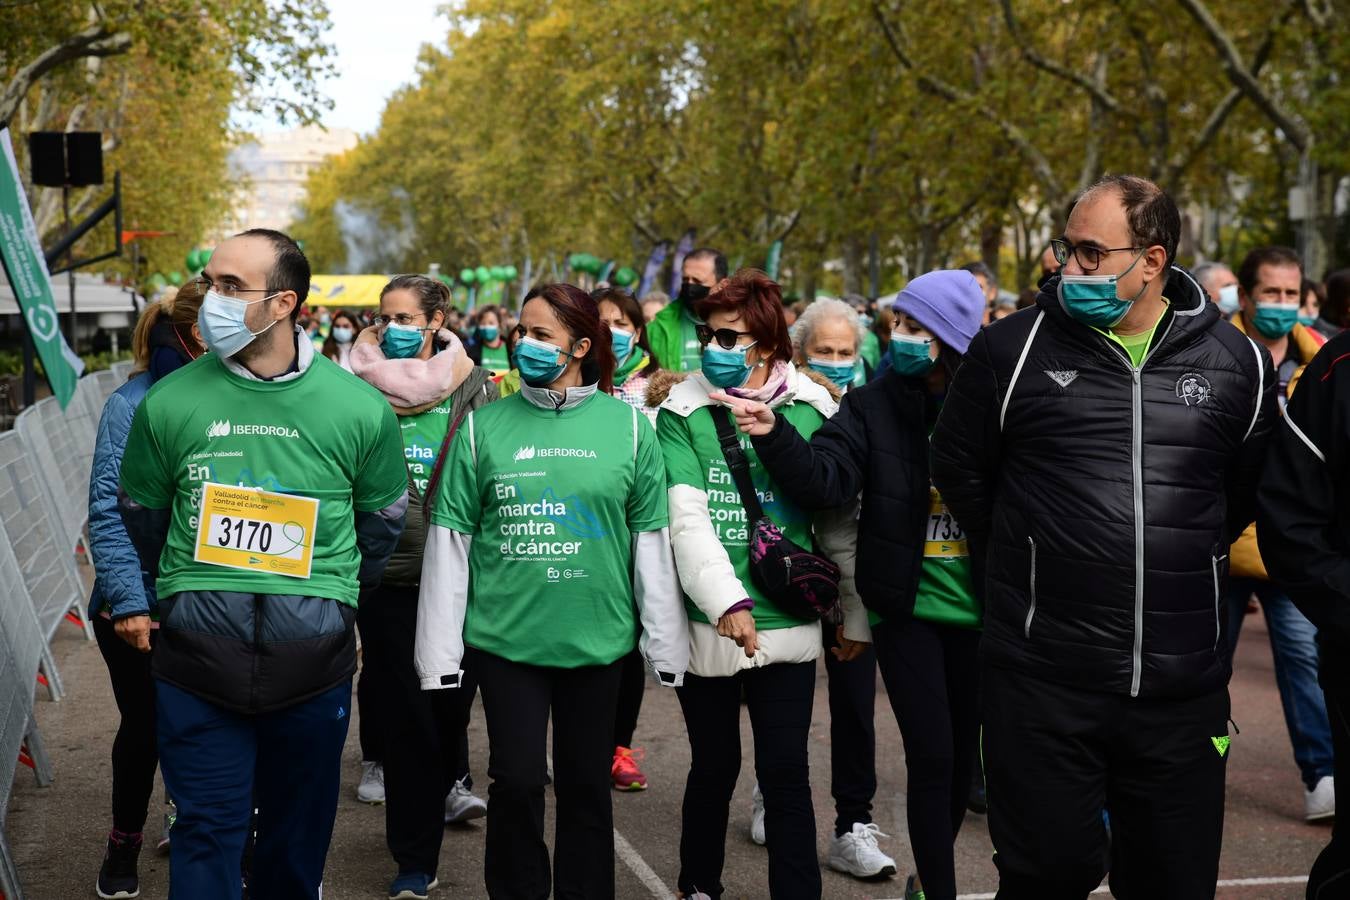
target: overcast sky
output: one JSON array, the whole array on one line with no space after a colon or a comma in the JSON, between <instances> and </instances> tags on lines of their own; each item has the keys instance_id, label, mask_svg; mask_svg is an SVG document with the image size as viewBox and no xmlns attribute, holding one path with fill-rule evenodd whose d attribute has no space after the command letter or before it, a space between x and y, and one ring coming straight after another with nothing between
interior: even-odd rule
<instances>
[{"instance_id":1,"label":"overcast sky","mask_svg":"<svg viewBox=\"0 0 1350 900\"><path fill-rule=\"evenodd\" d=\"M419 48L424 43L441 43L446 30L446 21L435 13L441 0L327 0L332 24L328 39L336 51L337 76L320 87L335 103L334 108L322 117L323 124L330 128L348 128L367 135L377 127L384 102L393 91L412 80ZM281 130L282 126L269 117L243 119L240 124L245 130L261 132Z\"/></svg>"}]
</instances>

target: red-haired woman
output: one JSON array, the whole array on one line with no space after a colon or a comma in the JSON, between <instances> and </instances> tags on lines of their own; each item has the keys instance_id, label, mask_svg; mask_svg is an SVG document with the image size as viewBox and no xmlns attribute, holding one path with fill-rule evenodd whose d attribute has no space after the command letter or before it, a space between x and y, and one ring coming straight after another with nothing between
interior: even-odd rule
<instances>
[{"instance_id":1,"label":"red-haired woman","mask_svg":"<svg viewBox=\"0 0 1350 900\"><path fill-rule=\"evenodd\" d=\"M822 892L806 752L818 658L822 647L821 622L796 618L779 609L750 579L747 517L723 454L714 416L728 417L720 391L766 403L789 425L808 438L838 407L828 382L794 368L779 286L761 272L742 270L695 305L703 347L702 370L671 386L676 375L654 379L650 400L659 407L657 430L668 473L671 536L689 619L689 672L678 691L691 747L691 766L683 801L678 888L684 898L719 898L729 806L741 766L739 708L744 694L754 735L755 767L765 807L770 895L775 898L819 897ZM766 513L788 538L807 548L818 542L849 574L854 540L852 509L813 517L784 496L745 441L751 476ZM864 647L844 640L838 656L851 659ZM863 616L860 604L850 602L850 620Z\"/></svg>"},{"instance_id":2,"label":"red-haired woman","mask_svg":"<svg viewBox=\"0 0 1350 900\"><path fill-rule=\"evenodd\" d=\"M517 327L514 355L522 380L522 392L468 414L454 438L449 462L434 499L422 573L415 661L424 689L457 688L464 669L477 673L490 742L488 818L485 861L486 890L491 897L548 897L550 890L549 857L543 834L548 724L553 726L553 783L558 805L552 883L558 897L609 898L615 896L610 774L614 720L622 660L634 647L640 618L644 656L665 685L679 685L687 664L688 638L670 548L661 453L651 424L636 409L609 395L614 365L610 336L590 295L568 284L537 286L527 295Z\"/></svg>"}]
</instances>

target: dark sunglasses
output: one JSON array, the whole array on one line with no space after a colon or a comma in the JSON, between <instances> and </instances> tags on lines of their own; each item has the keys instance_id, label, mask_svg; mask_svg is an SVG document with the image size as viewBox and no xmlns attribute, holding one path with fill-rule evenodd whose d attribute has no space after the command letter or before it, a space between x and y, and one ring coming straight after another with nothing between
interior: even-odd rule
<instances>
[{"instance_id":1,"label":"dark sunglasses","mask_svg":"<svg viewBox=\"0 0 1350 900\"><path fill-rule=\"evenodd\" d=\"M740 336L750 336L751 332L744 332L726 328L714 330L705 324L698 324L696 328L696 334L699 341L705 345L715 340L720 347L729 350L735 347Z\"/></svg>"}]
</instances>

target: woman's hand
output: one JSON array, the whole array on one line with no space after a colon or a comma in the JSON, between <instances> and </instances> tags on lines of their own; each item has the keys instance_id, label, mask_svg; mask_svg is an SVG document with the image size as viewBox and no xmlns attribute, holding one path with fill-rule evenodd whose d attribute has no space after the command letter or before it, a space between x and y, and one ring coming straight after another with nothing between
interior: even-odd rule
<instances>
[{"instance_id":1,"label":"woman's hand","mask_svg":"<svg viewBox=\"0 0 1350 900\"><path fill-rule=\"evenodd\" d=\"M114 624L115 634L134 648L144 653L149 653L151 649L150 641L151 619L149 615L136 615L117 620Z\"/></svg>"},{"instance_id":2,"label":"woman's hand","mask_svg":"<svg viewBox=\"0 0 1350 900\"><path fill-rule=\"evenodd\" d=\"M775 414L766 404L751 400L736 398L720 391L710 393L709 398L725 405L730 409L741 431L752 436L766 436L773 428L775 421Z\"/></svg>"},{"instance_id":3,"label":"woman's hand","mask_svg":"<svg viewBox=\"0 0 1350 900\"><path fill-rule=\"evenodd\" d=\"M844 627L840 624L836 629L836 647L831 648L831 651L840 662L850 662L857 659L869 646L868 642L855 641L844 637Z\"/></svg>"},{"instance_id":4,"label":"woman's hand","mask_svg":"<svg viewBox=\"0 0 1350 900\"><path fill-rule=\"evenodd\" d=\"M731 639L744 650L745 654L748 658L753 658L757 650L757 636L755 622L749 610L741 610L725 614L718 620L717 627L718 634Z\"/></svg>"}]
</instances>

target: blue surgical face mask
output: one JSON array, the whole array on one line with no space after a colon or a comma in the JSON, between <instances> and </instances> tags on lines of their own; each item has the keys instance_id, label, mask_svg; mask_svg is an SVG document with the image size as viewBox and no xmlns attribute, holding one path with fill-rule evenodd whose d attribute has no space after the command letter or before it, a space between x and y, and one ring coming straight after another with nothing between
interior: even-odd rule
<instances>
[{"instance_id":1,"label":"blue surgical face mask","mask_svg":"<svg viewBox=\"0 0 1350 900\"><path fill-rule=\"evenodd\" d=\"M1315 316L1298 315L1298 324L1302 325L1305 327L1311 327L1315 324L1317 317Z\"/></svg>"},{"instance_id":2,"label":"blue surgical face mask","mask_svg":"<svg viewBox=\"0 0 1350 900\"><path fill-rule=\"evenodd\" d=\"M1252 317L1252 324L1260 334L1268 339L1276 339L1286 336L1298 321L1299 308L1291 305L1257 304L1255 312Z\"/></svg>"},{"instance_id":3,"label":"blue surgical face mask","mask_svg":"<svg viewBox=\"0 0 1350 900\"><path fill-rule=\"evenodd\" d=\"M334 326L331 330L331 335L336 343L343 344L350 343L353 339L354 335L354 331L351 327L345 326Z\"/></svg>"},{"instance_id":4,"label":"blue surgical face mask","mask_svg":"<svg viewBox=\"0 0 1350 900\"><path fill-rule=\"evenodd\" d=\"M615 328L610 328L613 352L618 365L623 365L632 354L635 344L635 334Z\"/></svg>"},{"instance_id":5,"label":"blue surgical face mask","mask_svg":"<svg viewBox=\"0 0 1350 900\"><path fill-rule=\"evenodd\" d=\"M415 357L422 349L424 342L423 329L416 326L391 323L386 326L381 338L381 348L387 359L405 359Z\"/></svg>"},{"instance_id":6,"label":"blue surgical face mask","mask_svg":"<svg viewBox=\"0 0 1350 900\"><path fill-rule=\"evenodd\" d=\"M248 306L271 299L278 294L273 294L257 300L247 301L226 297L213 290L208 290L198 313L198 325L203 340L209 349L221 358L233 357L279 321L275 320L259 332L251 332L244 322Z\"/></svg>"},{"instance_id":7,"label":"blue surgical face mask","mask_svg":"<svg viewBox=\"0 0 1350 900\"><path fill-rule=\"evenodd\" d=\"M701 368L703 376L714 386L720 388L733 388L742 386L747 382L754 367L746 362L747 351L758 342L752 343L727 350L713 343L706 344L702 351Z\"/></svg>"},{"instance_id":8,"label":"blue surgical face mask","mask_svg":"<svg viewBox=\"0 0 1350 900\"><path fill-rule=\"evenodd\" d=\"M563 373L566 368L567 362L557 362L559 355L565 354L564 350L556 345L523 335L517 342L514 351L514 361L524 383L532 387L545 387L557 380Z\"/></svg>"},{"instance_id":9,"label":"blue surgical face mask","mask_svg":"<svg viewBox=\"0 0 1350 900\"><path fill-rule=\"evenodd\" d=\"M931 339L892 332L888 350L892 368L899 374L906 377L920 377L926 375L936 363L936 358L930 356Z\"/></svg>"},{"instance_id":10,"label":"blue surgical face mask","mask_svg":"<svg viewBox=\"0 0 1350 900\"><path fill-rule=\"evenodd\" d=\"M1059 297L1062 307L1069 316L1082 323L1097 328L1110 328L1119 323L1127 314L1132 304L1141 296L1147 285L1143 285L1133 298L1125 299L1117 295L1118 280L1128 274L1143 256L1142 251L1126 270L1117 275L1078 275L1060 274Z\"/></svg>"},{"instance_id":11,"label":"blue surgical face mask","mask_svg":"<svg viewBox=\"0 0 1350 900\"><path fill-rule=\"evenodd\" d=\"M1217 306L1224 315L1231 315L1239 310L1240 305L1239 296L1239 289L1237 284L1232 284L1219 289L1217 301Z\"/></svg>"},{"instance_id":12,"label":"blue surgical face mask","mask_svg":"<svg viewBox=\"0 0 1350 900\"><path fill-rule=\"evenodd\" d=\"M477 330L480 338L485 342L493 342L499 337L499 328L496 326L480 326Z\"/></svg>"},{"instance_id":13,"label":"blue surgical face mask","mask_svg":"<svg viewBox=\"0 0 1350 900\"><path fill-rule=\"evenodd\" d=\"M855 375L855 365L853 360L838 361L815 358L808 358L807 362L810 369L819 373L826 377L842 390L846 389L853 383Z\"/></svg>"}]
</instances>

